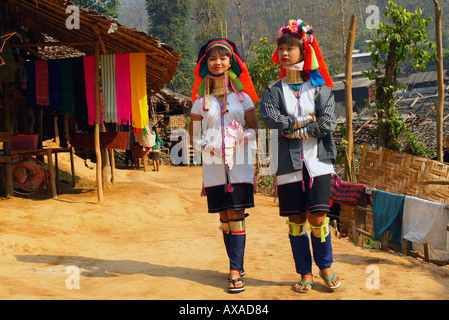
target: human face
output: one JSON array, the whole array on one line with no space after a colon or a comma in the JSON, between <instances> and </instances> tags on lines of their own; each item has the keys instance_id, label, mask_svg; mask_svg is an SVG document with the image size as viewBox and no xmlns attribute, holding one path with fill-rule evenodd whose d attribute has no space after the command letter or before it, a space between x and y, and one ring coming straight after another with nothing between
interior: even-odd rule
<instances>
[{"instance_id":1,"label":"human face","mask_svg":"<svg viewBox=\"0 0 449 320\"><path fill-rule=\"evenodd\" d=\"M212 74L216 75L220 75L226 72L230 69L231 65L231 61L229 56L216 53L207 58L207 63L208 69Z\"/></svg>"},{"instance_id":2,"label":"human face","mask_svg":"<svg viewBox=\"0 0 449 320\"><path fill-rule=\"evenodd\" d=\"M303 59L301 52L300 47L296 45L282 44L279 46L278 57L281 65L285 67L289 67L302 61Z\"/></svg>"}]
</instances>

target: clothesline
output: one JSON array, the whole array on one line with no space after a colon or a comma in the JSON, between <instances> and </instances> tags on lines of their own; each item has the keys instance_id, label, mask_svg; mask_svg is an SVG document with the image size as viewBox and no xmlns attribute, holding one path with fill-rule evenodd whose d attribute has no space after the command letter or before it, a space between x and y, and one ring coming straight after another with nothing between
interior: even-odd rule
<instances>
[{"instance_id":1,"label":"clothesline","mask_svg":"<svg viewBox=\"0 0 449 320\"><path fill-rule=\"evenodd\" d=\"M350 206L355 209L353 223L348 225L353 231L353 238L354 244L359 245L358 234L380 241L383 250L389 247L398 248L405 254L409 253L407 242L423 245L425 249L425 260L430 262L430 249L435 249L447 252L448 213L449 205L409 196L391 193L361 184L342 181L338 186L336 182L332 186L332 198L336 201ZM368 233L365 227L367 218L363 212L372 212L373 234ZM345 203L337 200L350 200ZM365 202L373 208L368 207ZM337 188L342 188L343 192Z\"/></svg>"}]
</instances>

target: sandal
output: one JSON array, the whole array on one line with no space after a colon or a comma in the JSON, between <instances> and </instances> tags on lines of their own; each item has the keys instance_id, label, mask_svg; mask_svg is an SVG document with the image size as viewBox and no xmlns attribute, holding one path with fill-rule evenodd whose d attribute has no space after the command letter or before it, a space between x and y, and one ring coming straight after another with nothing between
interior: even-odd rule
<instances>
[{"instance_id":1,"label":"sandal","mask_svg":"<svg viewBox=\"0 0 449 320\"><path fill-rule=\"evenodd\" d=\"M229 283L232 283L233 287L234 288L228 288L228 292L231 293L239 293L244 291L244 282L243 278L239 277L241 278L233 279L228 278ZM240 281L242 282L242 286L240 287L236 287L235 283L237 282Z\"/></svg>"},{"instance_id":2,"label":"sandal","mask_svg":"<svg viewBox=\"0 0 449 320\"><path fill-rule=\"evenodd\" d=\"M329 286L326 282L327 281L333 283L334 280L336 276L336 274L334 271L332 278L329 278L322 275L320 270L319 274L322 279L325 280L324 284L325 284L326 287L332 290L334 290L338 289L341 285L341 280L337 285L333 286Z\"/></svg>"},{"instance_id":3,"label":"sandal","mask_svg":"<svg viewBox=\"0 0 449 320\"><path fill-rule=\"evenodd\" d=\"M302 287L303 285L303 289L297 289L295 285L294 289L295 291L301 293L308 293L313 287L315 282L311 281L305 283L301 281L298 281L298 285L299 283ZM307 285L310 285L310 287L309 289L305 289ZM313 275L312 276L313 278Z\"/></svg>"},{"instance_id":4,"label":"sandal","mask_svg":"<svg viewBox=\"0 0 449 320\"><path fill-rule=\"evenodd\" d=\"M314 284L315 283L311 281L309 282L303 283L302 281L298 281L298 285L299 284L303 286L303 289L297 289L296 287L293 289L297 292L302 293L308 293L312 288ZM305 289L306 286L309 285L310 283L310 287L309 289Z\"/></svg>"}]
</instances>

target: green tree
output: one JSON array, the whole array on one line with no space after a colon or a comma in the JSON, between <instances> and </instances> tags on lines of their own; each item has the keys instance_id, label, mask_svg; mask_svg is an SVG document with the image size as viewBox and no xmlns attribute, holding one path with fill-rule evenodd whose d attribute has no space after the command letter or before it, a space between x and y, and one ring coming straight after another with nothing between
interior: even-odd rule
<instances>
[{"instance_id":1,"label":"green tree","mask_svg":"<svg viewBox=\"0 0 449 320\"><path fill-rule=\"evenodd\" d=\"M117 18L118 14L117 9L121 1L117 0L73 0L73 3L76 5L86 9L93 10L101 14L115 18Z\"/></svg>"},{"instance_id":2,"label":"green tree","mask_svg":"<svg viewBox=\"0 0 449 320\"><path fill-rule=\"evenodd\" d=\"M365 76L375 81L375 95L379 120L378 141L379 146L399 150L400 146L399 136L406 128L405 124L395 106L394 92L398 89L399 85L397 81L397 77L400 72L400 63L406 61L410 55L413 62L413 66L416 70L425 68L428 61L435 58L435 43L428 41L427 30L431 17L427 19L422 18L423 9L417 9L411 12L398 5L393 1L388 1L388 5L384 9L384 14L391 22L391 24L381 22L377 31L377 37L370 40L372 63L372 68L365 72ZM381 69L384 69L384 73L377 72Z\"/></svg>"},{"instance_id":3,"label":"green tree","mask_svg":"<svg viewBox=\"0 0 449 320\"><path fill-rule=\"evenodd\" d=\"M268 85L273 82L277 80L279 73L279 66L270 60L276 48L276 44L270 43L267 37L259 38L259 45L254 46L250 56L250 61L248 64L248 70L250 74L256 91L259 96L261 96Z\"/></svg>"},{"instance_id":4,"label":"green tree","mask_svg":"<svg viewBox=\"0 0 449 320\"><path fill-rule=\"evenodd\" d=\"M223 0L219 2L212 0L196 0L196 6L193 15L193 19L196 23L197 30L195 40L200 46L212 38L227 37L227 23L225 16L228 0Z\"/></svg>"},{"instance_id":5,"label":"green tree","mask_svg":"<svg viewBox=\"0 0 449 320\"><path fill-rule=\"evenodd\" d=\"M190 96L193 80L193 75L195 58L193 53L191 17L190 13L192 4L190 0L148 0L146 1L149 18L149 34L150 34L173 47L181 56L181 61L176 73L171 82L167 87L178 93Z\"/></svg>"}]
</instances>

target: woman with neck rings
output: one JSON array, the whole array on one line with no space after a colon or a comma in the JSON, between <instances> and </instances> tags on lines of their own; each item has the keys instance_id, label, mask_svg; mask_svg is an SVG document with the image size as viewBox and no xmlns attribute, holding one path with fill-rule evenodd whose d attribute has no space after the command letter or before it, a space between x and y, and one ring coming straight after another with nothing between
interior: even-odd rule
<instances>
[{"instance_id":1,"label":"woman with neck rings","mask_svg":"<svg viewBox=\"0 0 449 320\"><path fill-rule=\"evenodd\" d=\"M252 155L253 150L251 146L255 143L257 131L259 127L254 105L258 98L245 64L241 61L234 43L226 39L211 39L201 49L198 56L198 62L195 72L195 80L192 95L193 102L189 132L192 146L202 149L203 188L202 195L207 197L208 213L219 213L221 230L230 264L228 293L236 293L244 291L244 254L246 243L245 210L254 206L254 169Z\"/></svg>"},{"instance_id":2,"label":"woman with neck rings","mask_svg":"<svg viewBox=\"0 0 449 320\"><path fill-rule=\"evenodd\" d=\"M294 286L295 291L304 293L309 292L314 284L312 269L312 252L309 246L309 239L306 229L307 221L311 231L310 235L314 260L319 269L319 274L328 288L334 290L341 286L340 279L332 269L333 256L328 216L331 188L331 179L335 172L333 166L336 156L336 149L332 134L336 127L336 119L334 113L335 102L330 88L333 84L311 26L301 20L290 20L287 25L279 29L278 46L271 60L280 65L279 80L267 87L262 99L260 113L263 121L269 129L278 130L278 159L276 177L276 189L278 194L280 216L287 217L287 221L290 243L297 273L302 277Z\"/></svg>"}]
</instances>

